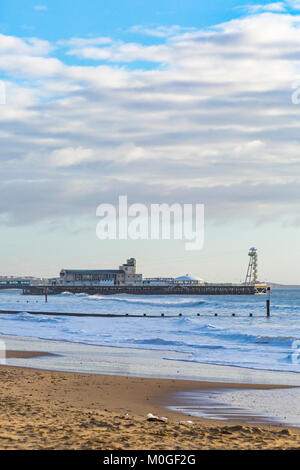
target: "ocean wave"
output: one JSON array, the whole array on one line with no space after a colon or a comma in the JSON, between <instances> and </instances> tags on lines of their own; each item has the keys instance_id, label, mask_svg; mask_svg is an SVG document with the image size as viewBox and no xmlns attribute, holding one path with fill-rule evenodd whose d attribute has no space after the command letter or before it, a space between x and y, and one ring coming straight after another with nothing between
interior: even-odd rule
<instances>
[{"instance_id":1,"label":"ocean wave","mask_svg":"<svg viewBox=\"0 0 300 470\"><path fill-rule=\"evenodd\" d=\"M14 321L18 321L35 322L35 323L39 322L60 323L66 320L65 319L64 317L56 317L52 315L45 315L41 313L37 312L36 314L31 314L25 311L21 312L19 312L14 314L8 315L4 315L0 316L3 320Z\"/></svg>"},{"instance_id":2,"label":"ocean wave","mask_svg":"<svg viewBox=\"0 0 300 470\"><path fill-rule=\"evenodd\" d=\"M243 333L228 333L224 332L219 333L215 332L213 333L217 338L221 338L227 341L232 341L238 343L249 344L253 344L264 345L264 344L272 346L280 346L280 347L284 346L291 347L292 344L297 338L293 336L278 336L258 335Z\"/></svg>"},{"instance_id":3,"label":"ocean wave","mask_svg":"<svg viewBox=\"0 0 300 470\"><path fill-rule=\"evenodd\" d=\"M0 315L2 333L17 336L31 336L70 342L148 350L165 351L164 356L168 356L167 351L172 351L171 358L177 356L198 363L207 363L270 370L300 371L298 351L293 348L293 342L300 338L300 291L295 295L273 295L272 300L274 313L269 320L265 319L265 299L261 296L246 297L230 296L225 297L179 296L141 296L124 294L91 296L83 293L73 294L67 291L67 285L65 293L55 296L49 296L47 305L40 296L26 297L10 292L1 296L1 309L24 311L14 315ZM123 318L63 317L45 315L48 309L53 312L70 312L108 314L123 314ZM139 318L126 318L125 314L136 313ZM161 313L170 318L163 320L159 319ZM37 311L36 315L28 314L26 310ZM156 317L144 319L143 314ZM231 313L235 313L237 318L231 318ZM253 318L249 319L249 312L253 313ZM44 309L44 314L38 311ZM218 317L213 316L218 312Z\"/></svg>"},{"instance_id":4,"label":"ocean wave","mask_svg":"<svg viewBox=\"0 0 300 470\"><path fill-rule=\"evenodd\" d=\"M180 308L193 307L207 303L203 300L178 300L172 301L164 300L166 301L160 300L146 300L134 298L117 297L109 296L104 296L94 295L89 297L89 299L94 300L103 300L122 303L136 305L150 306L154 307L175 308Z\"/></svg>"},{"instance_id":5,"label":"ocean wave","mask_svg":"<svg viewBox=\"0 0 300 470\"><path fill-rule=\"evenodd\" d=\"M299 311L300 305L292 304L288 305L290 304L272 304L272 308L281 309L279 308L290 309L294 309L298 311Z\"/></svg>"},{"instance_id":6,"label":"ocean wave","mask_svg":"<svg viewBox=\"0 0 300 470\"><path fill-rule=\"evenodd\" d=\"M191 316L183 316L181 317L175 318L172 320L174 324L188 328L184 331L182 332L190 333L191 331L187 329L192 327L192 331L200 331L208 329L209 330L218 330L221 328L209 323L200 323L199 325L199 317ZM178 330L177 333L178 333L182 330Z\"/></svg>"},{"instance_id":7,"label":"ocean wave","mask_svg":"<svg viewBox=\"0 0 300 470\"><path fill-rule=\"evenodd\" d=\"M149 345L164 346L169 346L184 347L188 348L207 349L224 349L224 346L218 345L192 344L181 341L168 340L158 337L155 338L148 338L136 340L130 340L131 344Z\"/></svg>"},{"instance_id":8,"label":"ocean wave","mask_svg":"<svg viewBox=\"0 0 300 470\"><path fill-rule=\"evenodd\" d=\"M136 340L134 339L130 341L133 344L144 344L151 345L168 346L172 345L173 346L183 346L184 344L184 342L178 341L167 340L160 338L147 338L149 339L144 339Z\"/></svg>"},{"instance_id":9,"label":"ocean wave","mask_svg":"<svg viewBox=\"0 0 300 470\"><path fill-rule=\"evenodd\" d=\"M290 336L277 336L273 337L267 336L258 336L255 342L260 344L283 345L291 346L291 345L297 338Z\"/></svg>"}]
</instances>

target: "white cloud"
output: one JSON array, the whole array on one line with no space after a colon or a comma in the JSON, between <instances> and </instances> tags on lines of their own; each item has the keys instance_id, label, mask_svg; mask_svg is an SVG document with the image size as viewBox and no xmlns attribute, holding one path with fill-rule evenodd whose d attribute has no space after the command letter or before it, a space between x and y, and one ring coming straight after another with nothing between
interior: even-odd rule
<instances>
[{"instance_id":1,"label":"white cloud","mask_svg":"<svg viewBox=\"0 0 300 470\"><path fill-rule=\"evenodd\" d=\"M73 55L81 58L97 60L102 60L109 59L113 56L109 48L84 47L79 47L81 48L75 48L68 51L68 55Z\"/></svg>"},{"instance_id":2,"label":"white cloud","mask_svg":"<svg viewBox=\"0 0 300 470\"><path fill-rule=\"evenodd\" d=\"M68 40L62 40L58 41L58 45L68 46L73 47L78 47L76 48L84 47L102 45L109 44L113 42L111 38L107 37L98 37L82 38L78 38L74 37Z\"/></svg>"},{"instance_id":3,"label":"white cloud","mask_svg":"<svg viewBox=\"0 0 300 470\"><path fill-rule=\"evenodd\" d=\"M187 31L195 31L195 28L184 28L178 25L175 25L168 27L160 25L145 26L143 25L137 25L130 28L130 32L135 33L161 38L172 37Z\"/></svg>"},{"instance_id":4,"label":"white cloud","mask_svg":"<svg viewBox=\"0 0 300 470\"><path fill-rule=\"evenodd\" d=\"M50 153L49 158L50 164L51 164L57 167L68 167L81 164L94 159L95 157L95 152L91 149L79 147L73 148L75 147L69 147L65 148L59 149Z\"/></svg>"},{"instance_id":5,"label":"white cloud","mask_svg":"<svg viewBox=\"0 0 300 470\"><path fill-rule=\"evenodd\" d=\"M286 2L272 2L274 3L264 4L250 5L246 5L239 8L245 9L251 13L268 12L284 12L286 9Z\"/></svg>"},{"instance_id":6,"label":"white cloud","mask_svg":"<svg viewBox=\"0 0 300 470\"><path fill-rule=\"evenodd\" d=\"M295 10L300 10L300 0L285 0L285 3L291 8Z\"/></svg>"},{"instance_id":7,"label":"white cloud","mask_svg":"<svg viewBox=\"0 0 300 470\"><path fill-rule=\"evenodd\" d=\"M59 60L55 58L48 58L40 57L15 55L0 55L0 69L8 73L14 73L19 74L26 78L39 78L52 76L57 74L63 70L63 66Z\"/></svg>"},{"instance_id":8,"label":"white cloud","mask_svg":"<svg viewBox=\"0 0 300 470\"><path fill-rule=\"evenodd\" d=\"M34 6L34 9L37 11L47 11L48 9L48 7L44 5L38 5Z\"/></svg>"},{"instance_id":9,"label":"white cloud","mask_svg":"<svg viewBox=\"0 0 300 470\"><path fill-rule=\"evenodd\" d=\"M7 36L0 33L0 50L1 54L7 53L7 54L24 56L22 55L42 56L47 55L53 50L53 46L47 41L36 38L29 38L23 39L11 36Z\"/></svg>"},{"instance_id":10,"label":"white cloud","mask_svg":"<svg viewBox=\"0 0 300 470\"><path fill-rule=\"evenodd\" d=\"M0 71L9 75L6 82L8 92L7 105L1 107L0 121L1 155L0 215L5 213L9 221L26 223L44 218L52 219L65 214L93 214L96 206L104 200L110 203L116 194L126 194L136 202L168 201L203 202L207 205L207 217L219 220L244 217L262 219L266 213L268 217L295 216L299 213L299 142L300 108L291 103L291 85L300 75L300 16L266 12L233 20L204 31L175 31L157 45L145 45L138 42L121 42L106 38L72 38L53 45L37 39L24 39L0 35ZM68 65L56 57L56 47L73 55L74 65ZM94 59L94 65L76 65L76 56ZM135 61L148 62L148 67L135 66Z\"/></svg>"},{"instance_id":11,"label":"white cloud","mask_svg":"<svg viewBox=\"0 0 300 470\"><path fill-rule=\"evenodd\" d=\"M284 12L288 10L300 10L300 0L284 0L282 1L265 4L247 5L245 5L238 8L248 11L249 13L272 12L279 13Z\"/></svg>"},{"instance_id":12,"label":"white cloud","mask_svg":"<svg viewBox=\"0 0 300 470\"><path fill-rule=\"evenodd\" d=\"M108 60L112 62L124 62L126 63L134 61L166 62L170 60L168 47L165 45L156 46L156 45L145 46L137 43L126 43L119 41L105 47L82 47L82 46L71 48L68 53L69 55L73 55L81 58L101 61L104 60Z\"/></svg>"}]
</instances>

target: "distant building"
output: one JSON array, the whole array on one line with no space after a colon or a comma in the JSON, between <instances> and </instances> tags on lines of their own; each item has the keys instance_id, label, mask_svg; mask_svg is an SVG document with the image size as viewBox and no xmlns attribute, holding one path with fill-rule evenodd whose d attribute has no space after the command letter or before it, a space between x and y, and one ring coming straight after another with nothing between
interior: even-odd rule
<instances>
[{"instance_id":1,"label":"distant building","mask_svg":"<svg viewBox=\"0 0 300 470\"><path fill-rule=\"evenodd\" d=\"M196 277L189 276L188 273L187 275L178 277L175 279L175 283L177 284L184 285L201 285L205 284L205 281L203 279Z\"/></svg>"},{"instance_id":2,"label":"distant building","mask_svg":"<svg viewBox=\"0 0 300 470\"><path fill-rule=\"evenodd\" d=\"M136 260L133 258L129 258L126 263L120 266L118 270L111 269L105 270L85 270L63 269L61 270L59 283L65 285L69 284L73 285L96 286L105 286L138 284L142 282L142 274L136 274Z\"/></svg>"},{"instance_id":3,"label":"distant building","mask_svg":"<svg viewBox=\"0 0 300 470\"><path fill-rule=\"evenodd\" d=\"M15 286L25 286L42 285L46 285L48 282L48 280L43 278L37 278L30 276L0 276L0 285L1 287L5 286L5 285L10 287Z\"/></svg>"},{"instance_id":4,"label":"distant building","mask_svg":"<svg viewBox=\"0 0 300 470\"><path fill-rule=\"evenodd\" d=\"M143 280L143 284L146 285L158 286L171 285L183 285L187 286L204 285L205 281L201 278L189 276L187 273L187 275L178 277L176 278L147 278Z\"/></svg>"},{"instance_id":5,"label":"distant building","mask_svg":"<svg viewBox=\"0 0 300 470\"><path fill-rule=\"evenodd\" d=\"M1 288L6 287L19 287L30 286L30 282L29 280L13 279L15 280L9 279L1 279L0 282L0 286Z\"/></svg>"},{"instance_id":6,"label":"distant building","mask_svg":"<svg viewBox=\"0 0 300 470\"><path fill-rule=\"evenodd\" d=\"M142 274L136 274L136 260L133 258L129 258L127 262L120 266L119 269L93 270L62 269L59 278L48 279L51 285L93 286L106 286L129 285L161 286L174 285L192 286L205 284L204 280L197 277L194 277L187 275L176 278L165 278L161 277L153 278L143 278Z\"/></svg>"},{"instance_id":7,"label":"distant building","mask_svg":"<svg viewBox=\"0 0 300 470\"><path fill-rule=\"evenodd\" d=\"M168 278L159 277L155 278L147 278L143 279L143 285L158 286L163 286L170 285L174 283L174 278Z\"/></svg>"}]
</instances>

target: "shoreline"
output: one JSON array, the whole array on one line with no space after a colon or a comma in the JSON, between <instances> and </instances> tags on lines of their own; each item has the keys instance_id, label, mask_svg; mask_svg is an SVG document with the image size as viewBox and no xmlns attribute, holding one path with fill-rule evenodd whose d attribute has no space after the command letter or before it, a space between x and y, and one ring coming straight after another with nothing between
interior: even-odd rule
<instances>
[{"instance_id":1,"label":"shoreline","mask_svg":"<svg viewBox=\"0 0 300 470\"><path fill-rule=\"evenodd\" d=\"M17 363L12 356L6 361L8 365L30 367L51 370L70 372L79 372L95 374L107 374L125 376L174 379L246 384L286 386L300 386L300 374L292 371L286 371L249 368L233 365L222 365L203 362L197 362L189 360L189 353L171 350L121 347L117 345L113 346L102 346L81 342L65 341L54 339L45 339L41 338L0 334L0 351L7 350L36 352L43 351L49 355L44 358L38 353L33 360L18 358Z\"/></svg>"},{"instance_id":2,"label":"shoreline","mask_svg":"<svg viewBox=\"0 0 300 470\"><path fill-rule=\"evenodd\" d=\"M164 407L172 394L184 391L224 389L224 383L188 381L183 380L146 378L54 371L12 366L0 365L0 374L2 381L0 419L1 424L0 441L0 449L130 449L134 450L141 449L187 449L300 449L300 429L278 426L270 423L249 425L243 421L236 423L191 417ZM275 385L267 385L226 383L226 389L229 385L234 389L277 389ZM146 421L148 413L169 418L167 423Z\"/></svg>"},{"instance_id":3,"label":"shoreline","mask_svg":"<svg viewBox=\"0 0 300 470\"><path fill-rule=\"evenodd\" d=\"M117 379L136 380L143 380L151 385L152 382L158 383L160 381L164 384L173 384L170 387L166 386L164 391L160 390L158 395L151 401L152 405L164 412L168 411L175 415L190 416L196 419L212 420L217 421L224 419L225 422L232 423L236 422L246 424L265 424L275 426L287 426L291 428L300 428L300 422L297 427L289 423L281 423L270 417L261 415L257 413L250 415L250 410L241 410L238 414L229 407L226 411L224 405L220 414L215 411L213 419L209 414L208 409L218 404L217 399L222 393L230 391L262 391L300 389L298 386L271 384L258 384L227 382L217 382L193 380L173 379L153 377L122 376L111 374L107 375L103 374L95 374L104 377L109 377L113 381ZM38 358L44 356L49 357L57 355L40 351L15 351L11 350L6 352L6 358L25 359ZM188 394L192 394L195 403L195 396L197 404L193 410L192 401L187 406L183 397ZM7 366L16 369L30 369L34 371L41 370L44 372L51 372L51 369L35 369L34 367L18 366ZM209 403L208 395L215 394L215 401ZM73 372L73 373L79 375L83 372ZM64 371L54 371L60 373L64 373ZM157 387L161 390L161 383ZM205 412L201 414L201 410L205 410ZM69 374L72 372L65 372Z\"/></svg>"},{"instance_id":4,"label":"shoreline","mask_svg":"<svg viewBox=\"0 0 300 470\"><path fill-rule=\"evenodd\" d=\"M119 348L102 347L25 337L0 336L0 340L6 345L9 352L6 365L0 365L0 374L3 386L0 395L3 406L0 415L1 428L0 437L0 448L7 449L148 449L300 449L300 429L274 422L271 418L262 420L257 413L255 423L248 421L246 416L227 415L226 421L204 417L189 416L175 406L182 404L180 393L195 393L199 399L198 408L207 408L206 396L213 393L221 393L225 390L250 392L285 390L300 386L293 374L277 373L178 361L178 354L166 360L166 352ZM169 423L147 422L147 413L168 417Z\"/></svg>"}]
</instances>

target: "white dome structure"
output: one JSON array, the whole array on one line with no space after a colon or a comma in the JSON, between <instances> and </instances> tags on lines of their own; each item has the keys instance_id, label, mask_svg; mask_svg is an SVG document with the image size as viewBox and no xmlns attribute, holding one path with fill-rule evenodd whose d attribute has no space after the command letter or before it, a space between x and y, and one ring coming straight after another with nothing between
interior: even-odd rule
<instances>
[{"instance_id":1,"label":"white dome structure","mask_svg":"<svg viewBox=\"0 0 300 470\"><path fill-rule=\"evenodd\" d=\"M204 284L205 282L204 280L198 277L193 277L187 274L186 275L178 277L175 280L175 282L179 284L190 285L195 285Z\"/></svg>"}]
</instances>

